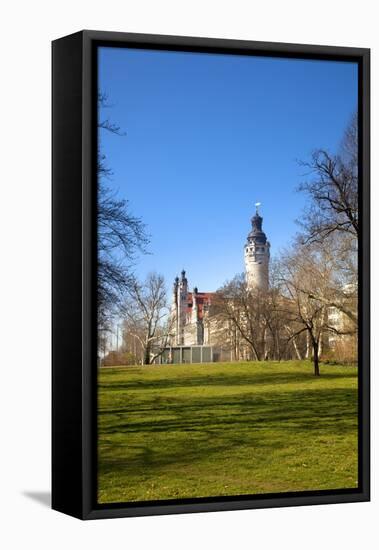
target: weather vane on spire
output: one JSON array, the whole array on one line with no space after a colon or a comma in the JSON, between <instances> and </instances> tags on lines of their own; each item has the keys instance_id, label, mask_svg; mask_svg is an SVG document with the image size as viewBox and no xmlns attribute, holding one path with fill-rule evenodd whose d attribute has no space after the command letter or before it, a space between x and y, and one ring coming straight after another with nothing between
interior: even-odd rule
<instances>
[{"instance_id":1,"label":"weather vane on spire","mask_svg":"<svg viewBox=\"0 0 379 550\"><path fill-rule=\"evenodd\" d=\"M259 215L259 208L261 205L261 203L260 202L256 202L255 204L256 210L256 214Z\"/></svg>"}]
</instances>

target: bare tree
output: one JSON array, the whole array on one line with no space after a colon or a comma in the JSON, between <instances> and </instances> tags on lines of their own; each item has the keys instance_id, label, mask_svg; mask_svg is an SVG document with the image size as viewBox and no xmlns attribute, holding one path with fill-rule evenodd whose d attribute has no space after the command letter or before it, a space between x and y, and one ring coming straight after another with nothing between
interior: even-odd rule
<instances>
[{"instance_id":1,"label":"bare tree","mask_svg":"<svg viewBox=\"0 0 379 550\"><path fill-rule=\"evenodd\" d=\"M131 271L136 259L136 255L138 251L144 252L147 240L144 226L140 220L129 213L127 203L124 199L118 199L115 193L100 183L98 194L98 214L97 218L98 236L98 271L97 275L98 291L98 321L100 327L104 326L110 319L119 305L123 295L132 278Z\"/></svg>"},{"instance_id":2,"label":"bare tree","mask_svg":"<svg viewBox=\"0 0 379 550\"><path fill-rule=\"evenodd\" d=\"M287 358L292 356L288 349L288 326L290 322L285 305L285 299L280 292L280 288L276 285L272 285L268 291L262 297L262 305L261 307L263 322L267 329L265 335L265 358L280 360L285 357ZM301 358L296 338L293 338L292 343L296 357L301 360Z\"/></svg>"},{"instance_id":3,"label":"bare tree","mask_svg":"<svg viewBox=\"0 0 379 550\"><path fill-rule=\"evenodd\" d=\"M331 236L321 244L318 244L316 248L319 261L327 265L329 274L329 282L328 287L323 289L322 295L314 288L314 294L318 299L326 304L330 308L335 308L348 319L352 330L358 331L358 279L357 252L353 253L351 241L355 239L350 236L337 234Z\"/></svg>"},{"instance_id":4,"label":"bare tree","mask_svg":"<svg viewBox=\"0 0 379 550\"><path fill-rule=\"evenodd\" d=\"M320 376L319 362L320 350L324 336L331 333L338 335L352 334L352 330L331 323L329 314L335 290L333 282L333 265L325 258L325 249L321 246L313 244L300 246L298 242L292 251L287 251L283 256L281 262L281 270L282 294L286 298L285 303L289 322L286 326L289 336L289 340L296 338L305 332L313 351L314 375Z\"/></svg>"},{"instance_id":5,"label":"bare tree","mask_svg":"<svg viewBox=\"0 0 379 550\"><path fill-rule=\"evenodd\" d=\"M125 317L125 330L137 338L143 350L143 364L152 364L162 354L172 336L172 332L175 320L170 313L165 283L163 276L156 273L150 273L143 283L134 278L127 287L126 292L126 298L122 308L122 312Z\"/></svg>"},{"instance_id":6,"label":"bare tree","mask_svg":"<svg viewBox=\"0 0 379 550\"><path fill-rule=\"evenodd\" d=\"M250 351L250 356L258 361L265 357L265 351L266 331L268 327L267 320L267 299L266 292L250 289L247 284L244 273L236 276L219 290L214 301L214 312L229 331L233 327L244 344Z\"/></svg>"},{"instance_id":7,"label":"bare tree","mask_svg":"<svg viewBox=\"0 0 379 550\"><path fill-rule=\"evenodd\" d=\"M139 218L132 215L129 210L129 206L127 201L118 197L117 192L112 190L106 183L112 176L112 172L107 164L105 155L101 149L101 132L105 131L120 136L124 135L118 126L106 118L98 122L99 140L97 161L98 181L98 205L97 210L98 254L97 290L98 304L98 324L100 332L108 329L115 311L120 304L122 296L131 280L131 270L135 262L137 253L146 251L146 246L148 242L145 226ZM98 94L98 109L107 107L107 97L103 94Z\"/></svg>"},{"instance_id":8,"label":"bare tree","mask_svg":"<svg viewBox=\"0 0 379 550\"><path fill-rule=\"evenodd\" d=\"M358 298L358 233L359 229L358 210L358 121L356 113L352 118L344 134L338 154L332 155L324 150L318 150L313 153L311 161L302 164L308 168L311 178L300 185L299 190L306 193L309 199L309 205L301 222L303 232L298 243L306 245L301 250L307 251L307 245L317 244L322 252L322 261L328 265L330 276L328 289L324 288L321 294L315 286L312 293L313 298L326 307L336 309L348 320L349 330L357 332L358 318L357 306Z\"/></svg>"},{"instance_id":9,"label":"bare tree","mask_svg":"<svg viewBox=\"0 0 379 550\"><path fill-rule=\"evenodd\" d=\"M310 178L299 186L299 190L307 194L310 200L310 204L303 219L299 222L304 232L304 242L321 242L332 233L337 232L347 233L357 238L358 232L358 139L357 116L355 114L346 130L341 145L339 154L333 155L323 149L314 151L310 162L302 162L301 165L307 168Z\"/></svg>"}]
</instances>

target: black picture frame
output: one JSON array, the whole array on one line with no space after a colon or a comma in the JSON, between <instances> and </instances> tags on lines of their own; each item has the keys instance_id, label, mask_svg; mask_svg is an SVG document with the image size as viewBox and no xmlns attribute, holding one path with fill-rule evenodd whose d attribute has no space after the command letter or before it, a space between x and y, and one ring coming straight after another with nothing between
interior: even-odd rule
<instances>
[{"instance_id":1,"label":"black picture frame","mask_svg":"<svg viewBox=\"0 0 379 550\"><path fill-rule=\"evenodd\" d=\"M52 45L52 76L53 111L52 138L53 221L52 368L52 508L81 519L88 519L275 507L366 501L370 500L370 50L361 48L307 45L94 31L86 30L54 41ZM360 183L359 198L360 214L359 255L359 487L354 489L232 497L209 498L103 505L96 504L96 188L97 167L96 162L97 78L96 50L100 46L110 46L152 49L326 60L353 61L359 65L359 171Z\"/></svg>"}]
</instances>

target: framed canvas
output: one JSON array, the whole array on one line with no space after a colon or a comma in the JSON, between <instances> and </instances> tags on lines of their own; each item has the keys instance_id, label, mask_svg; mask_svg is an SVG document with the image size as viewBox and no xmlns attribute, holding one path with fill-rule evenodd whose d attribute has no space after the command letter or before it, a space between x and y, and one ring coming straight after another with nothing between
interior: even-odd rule
<instances>
[{"instance_id":1,"label":"framed canvas","mask_svg":"<svg viewBox=\"0 0 379 550\"><path fill-rule=\"evenodd\" d=\"M369 139L369 53L368 49L88 31L84 31L53 41L53 277L52 508L83 519L365 501L369 500L370 459L369 454L369 268Z\"/></svg>"}]
</instances>

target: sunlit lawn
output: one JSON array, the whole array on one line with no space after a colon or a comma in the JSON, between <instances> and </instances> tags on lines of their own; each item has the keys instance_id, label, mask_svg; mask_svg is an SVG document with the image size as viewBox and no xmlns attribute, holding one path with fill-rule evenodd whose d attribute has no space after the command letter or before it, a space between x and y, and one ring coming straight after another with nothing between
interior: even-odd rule
<instances>
[{"instance_id":1,"label":"sunlit lawn","mask_svg":"<svg viewBox=\"0 0 379 550\"><path fill-rule=\"evenodd\" d=\"M314 378L310 362L294 362L276 363L218 363L214 364L111 368L101 368L99 378L99 446L98 499L100 503L265 493L324 489L353 488L357 486L357 371L355 367L321 365L321 378Z\"/></svg>"}]
</instances>

